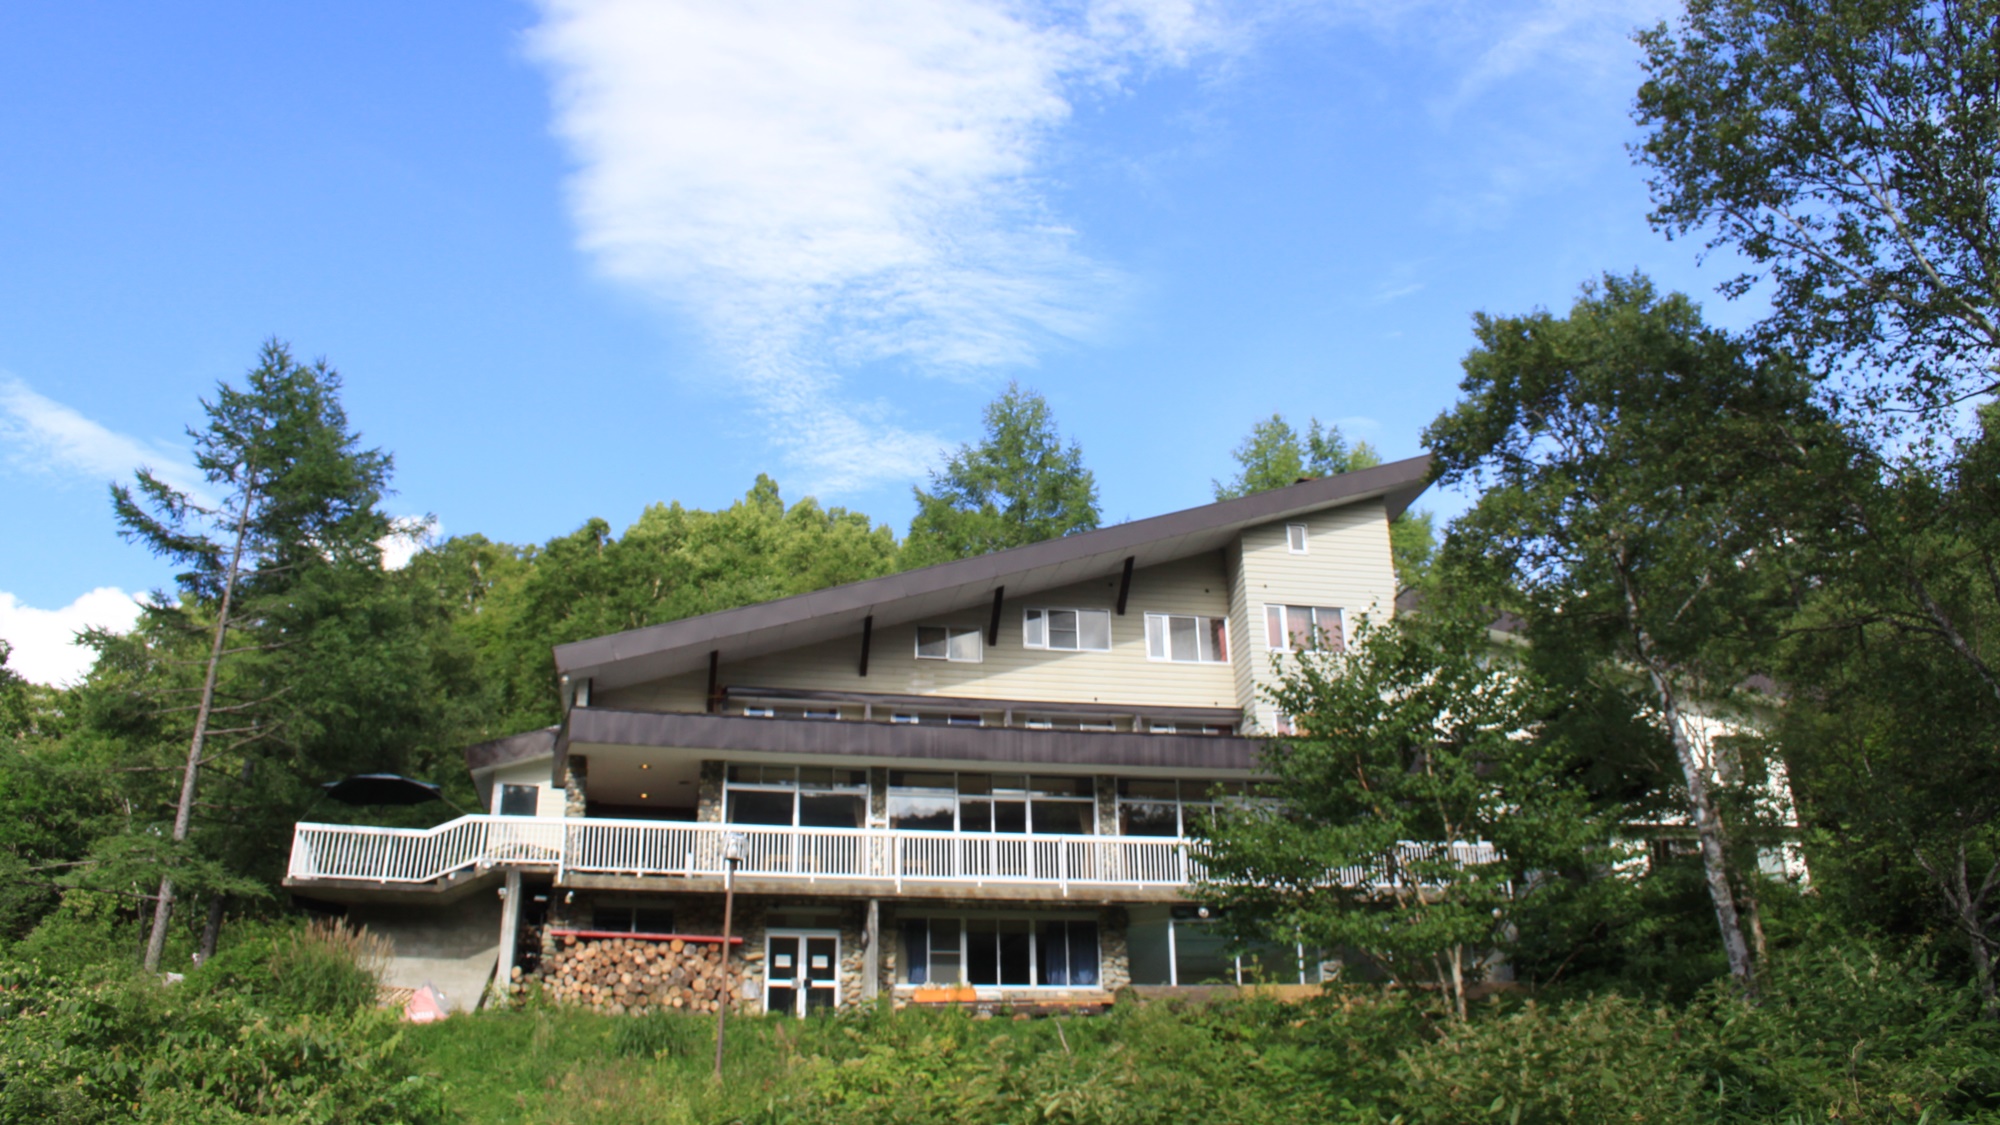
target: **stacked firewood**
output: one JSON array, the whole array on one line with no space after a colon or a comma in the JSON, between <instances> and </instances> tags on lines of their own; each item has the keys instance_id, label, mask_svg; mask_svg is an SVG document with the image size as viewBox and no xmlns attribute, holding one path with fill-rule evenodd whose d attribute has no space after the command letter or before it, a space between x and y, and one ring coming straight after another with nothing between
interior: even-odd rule
<instances>
[{"instance_id":1,"label":"stacked firewood","mask_svg":"<svg viewBox=\"0 0 2000 1125\"><path fill-rule=\"evenodd\" d=\"M639 1014L652 1011L714 1012L727 995L734 995L740 1008L744 968L740 962L731 966L727 988L722 977L722 943L611 938L581 940L565 934L555 957L544 966L542 975L548 995L557 1002L591 1007L614 1014Z\"/></svg>"}]
</instances>

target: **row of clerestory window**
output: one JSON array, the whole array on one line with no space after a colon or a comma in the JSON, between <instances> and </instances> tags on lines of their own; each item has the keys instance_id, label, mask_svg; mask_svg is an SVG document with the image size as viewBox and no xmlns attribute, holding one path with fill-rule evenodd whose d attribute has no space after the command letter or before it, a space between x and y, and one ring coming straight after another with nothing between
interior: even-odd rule
<instances>
[{"instance_id":1,"label":"row of clerestory window","mask_svg":"<svg viewBox=\"0 0 2000 1125\"><path fill-rule=\"evenodd\" d=\"M1148 660L1176 663L1227 663L1230 659L1230 641L1227 617L1147 612L1144 616ZM1111 610L1032 607L1023 610L1023 647L1034 651L1110 652L1111 648ZM1322 648L1343 651L1345 639L1342 612L1338 607L1265 605L1267 649L1274 652L1299 652ZM970 663L983 662L984 631L974 626L918 625L915 654L918 659Z\"/></svg>"}]
</instances>

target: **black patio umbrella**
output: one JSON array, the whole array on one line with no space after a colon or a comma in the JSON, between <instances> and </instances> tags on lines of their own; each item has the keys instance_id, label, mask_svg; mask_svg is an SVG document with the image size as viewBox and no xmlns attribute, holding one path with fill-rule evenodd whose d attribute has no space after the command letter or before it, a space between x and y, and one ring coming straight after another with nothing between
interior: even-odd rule
<instances>
[{"instance_id":1,"label":"black patio umbrella","mask_svg":"<svg viewBox=\"0 0 2000 1125\"><path fill-rule=\"evenodd\" d=\"M323 784L324 795L341 803L356 806L414 805L444 799L439 785L392 774L381 773L355 775Z\"/></svg>"}]
</instances>

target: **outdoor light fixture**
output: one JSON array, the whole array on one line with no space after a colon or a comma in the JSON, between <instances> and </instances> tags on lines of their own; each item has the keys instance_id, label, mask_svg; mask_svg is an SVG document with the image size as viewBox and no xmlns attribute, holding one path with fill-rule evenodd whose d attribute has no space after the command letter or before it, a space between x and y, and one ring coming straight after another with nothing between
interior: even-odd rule
<instances>
[{"instance_id":1,"label":"outdoor light fixture","mask_svg":"<svg viewBox=\"0 0 2000 1125\"><path fill-rule=\"evenodd\" d=\"M722 938L721 959L723 994L717 1013L718 1017L714 1075L717 1082L721 1080L724 1049L724 1036L727 1013L735 992L729 975L731 956L731 932L733 920L733 875L738 864L742 861L746 839L742 833L729 832L723 838L723 857L726 862L725 873L725 908Z\"/></svg>"},{"instance_id":2,"label":"outdoor light fixture","mask_svg":"<svg viewBox=\"0 0 2000 1125\"><path fill-rule=\"evenodd\" d=\"M642 770L650 770L650 763L641 763L638 767Z\"/></svg>"},{"instance_id":3,"label":"outdoor light fixture","mask_svg":"<svg viewBox=\"0 0 2000 1125\"><path fill-rule=\"evenodd\" d=\"M649 793L643 792L639 794L641 800L649 799Z\"/></svg>"}]
</instances>

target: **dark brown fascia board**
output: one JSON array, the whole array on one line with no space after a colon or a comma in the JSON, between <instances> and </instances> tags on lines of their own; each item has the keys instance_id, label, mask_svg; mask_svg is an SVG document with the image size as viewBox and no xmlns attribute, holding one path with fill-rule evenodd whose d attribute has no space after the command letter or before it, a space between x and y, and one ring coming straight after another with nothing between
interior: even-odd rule
<instances>
[{"instance_id":1,"label":"dark brown fascia board","mask_svg":"<svg viewBox=\"0 0 2000 1125\"><path fill-rule=\"evenodd\" d=\"M554 752L559 728L552 726L468 746L463 752L468 771L481 770L548 755Z\"/></svg>"},{"instance_id":2,"label":"dark brown fascia board","mask_svg":"<svg viewBox=\"0 0 2000 1125\"><path fill-rule=\"evenodd\" d=\"M808 593L557 646L553 652L558 671L566 675L596 675L600 669L669 652L727 650L732 637L800 625L824 617L865 614L888 603L975 586L974 605L1015 575L1106 555L1106 574L1121 566L1125 557L1150 544L1252 526L1372 498L1384 499L1390 519L1400 515L1429 484L1432 457L1425 455L1087 532Z\"/></svg>"},{"instance_id":3,"label":"dark brown fascia board","mask_svg":"<svg viewBox=\"0 0 2000 1125\"><path fill-rule=\"evenodd\" d=\"M911 709L992 712L996 711L1035 715L1134 716L1148 720L1236 725L1243 718L1239 707L1197 707L1104 703L1074 703L985 698L938 696L730 685L723 690L727 698L766 700L777 702L824 702Z\"/></svg>"},{"instance_id":4,"label":"dark brown fascia board","mask_svg":"<svg viewBox=\"0 0 2000 1125\"><path fill-rule=\"evenodd\" d=\"M634 712L592 708L571 713L570 734L573 751L584 754L591 745L695 749L721 752L880 758L906 762L990 762L1016 765L1100 768L1158 768L1191 771L1256 771L1263 740L1231 736L1067 731L830 722L818 720L767 719L679 712Z\"/></svg>"}]
</instances>

